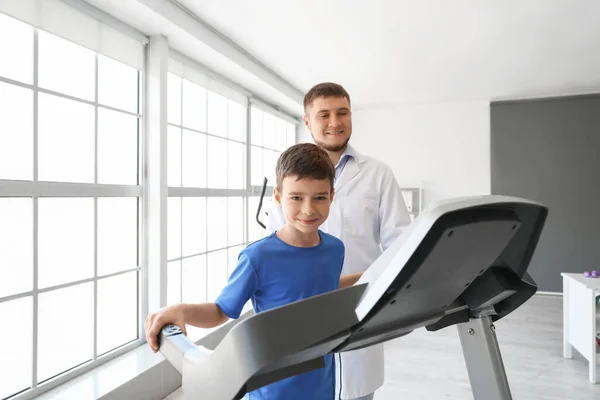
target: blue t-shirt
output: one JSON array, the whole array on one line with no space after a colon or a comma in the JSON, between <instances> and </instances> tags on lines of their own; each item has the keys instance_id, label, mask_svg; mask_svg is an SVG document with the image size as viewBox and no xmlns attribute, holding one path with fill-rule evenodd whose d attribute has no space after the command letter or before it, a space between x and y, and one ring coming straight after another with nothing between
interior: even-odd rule
<instances>
[{"instance_id":1,"label":"blue t-shirt","mask_svg":"<svg viewBox=\"0 0 600 400\"><path fill-rule=\"evenodd\" d=\"M227 285L215 301L218 307L230 318L237 319L247 301L251 299L256 314L273 308L338 289L344 258L344 245L338 238L320 231L321 241L317 246L306 248L292 246L279 239L274 232L269 236L251 244L240 253L237 266L230 277ZM272 383L247 394L246 398L252 400L297 400L332 400L334 396L334 367L332 355L325 355L325 368L311 371Z\"/></svg>"}]
</instances>

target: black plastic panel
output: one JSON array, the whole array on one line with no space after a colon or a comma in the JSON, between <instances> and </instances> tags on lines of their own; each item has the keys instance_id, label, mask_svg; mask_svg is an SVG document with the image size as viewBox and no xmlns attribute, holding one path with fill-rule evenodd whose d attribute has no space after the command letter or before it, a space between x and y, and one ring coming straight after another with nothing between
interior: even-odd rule
<instances>
[{"instance_id":1,"label":"black plastic panel","mask_svg":"<svg viewBox=\"0 0 600 400\"><path fill-rule=\"evenodd\" d=\"M374 344L408 333L412 329L435 324L444 317L448 306L453 303L467 290L478 292L476 279L480 277L493 265L515 237L522 225L513 208L504 206L500 207L489 206L472 209L465 209L447 214L439 218L380 301L354 331L348 341L337 350L343 351ZM480 302L484 302L489 299L485 294Z\"/></svg>"},{"instance_id":2,"label":"black plastic panel","mask_svg":"<svg viewBox=\"0 0 600 400\"><path fill-rule=\"evenodd\" d=\"M486 205L449 212L438 218L409 259L369 313L360 321L355 311L365 292L367 283L317 296L254 315L246 315L237 322L221 329L206 337L203 346L213 350L206 362L197 364L195 380L208 398L241 398L247 392L284 378L322 367L324 354L358 349L400 337L422 327L434 331L488 315L495 322L519 307L537 291L536 284L526 272L538 242L548 211L544 206L518 202ZM188 344L180 343L185 337L175 330L165 329L162 339L171 346L161 345L161 352L179 364Z\"/></svg>"}]
</instances>

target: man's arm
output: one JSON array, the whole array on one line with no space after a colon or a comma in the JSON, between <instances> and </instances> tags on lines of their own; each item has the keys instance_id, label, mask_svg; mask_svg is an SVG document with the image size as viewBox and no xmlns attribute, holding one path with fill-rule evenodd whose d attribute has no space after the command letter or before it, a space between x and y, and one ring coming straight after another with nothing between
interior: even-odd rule
<instances>
[{"instance_id":1,"label":"man's arm","mask_svg":"<svg viewBox=\"0 0 600 400\"><path fill-rule=\"evenodd\" d=\"M393 173L389 167L385 165L385 171L381 189L380 202L379 206L380 234L381 244L384 251L401 235L404 230L411 222L410 216L400 188Z\"/></svg>"},{"instance_id":2,"label":"man's arm","mask_svg":"<svg viewBox=\"0 0 600 400\"><path fill-rule=\"evenodd\" d=\"M215 303L190 304L182 303L165 307L158 311L149 315L145 322L145 326L146 338L153 352L158 352L158 336L161 330L165 325L170 324L178 326L184 334L187 334L186 329L186 324L202 328L212 328L220 325L224 323L229 319Z\"/></svg>"},{"instance_id":3,"label":"man's arm","mask_svg":"<svg viewBox=\"0 0 600 400\"><path fill-rule=\"evenodd\" d=\"M357 272L359 273L348 274L342 275L340 278L339 288L346 288L352 286L360 279L363 274L363 272Z\"/></svg>"}]
</instances>

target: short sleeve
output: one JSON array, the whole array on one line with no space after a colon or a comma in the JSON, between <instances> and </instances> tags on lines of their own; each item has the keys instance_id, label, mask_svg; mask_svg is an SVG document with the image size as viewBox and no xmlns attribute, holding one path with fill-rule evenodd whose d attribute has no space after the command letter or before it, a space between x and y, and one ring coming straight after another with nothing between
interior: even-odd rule
<instances>
[{"instance_id":1,"label":"short sleeve","mask_svg":"<svg viewBox=\"0 0 600 400\"><path fill-rule=\"evenodd\" d=\"M227 284L218 297L215 302L218 307L222 310L225 315L232 319L238 319L244 306L250 298L252 298L258 287L258 279L255 271L246 253L242 252L238 259L238 263Z\"/></svg>"},{"instance_id":2,"label":"short sleeve","mask_svg":"<svg viewBox=\"0 0 600 400\"><path fill-rule=\"evenodd\" d=\"M339 241L339 252L341 261L340 266L340 275L342 272L345 260L345 246L343 242L342 241L338 239Z\"/></svg>"}]
</instances>

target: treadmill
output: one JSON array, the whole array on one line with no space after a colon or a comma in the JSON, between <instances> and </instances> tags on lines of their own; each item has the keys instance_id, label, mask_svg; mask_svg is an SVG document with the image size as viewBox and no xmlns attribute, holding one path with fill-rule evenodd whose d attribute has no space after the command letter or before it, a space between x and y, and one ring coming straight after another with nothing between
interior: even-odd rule
<instances>
[{"instance_id":1,"label":"treadmill","mask_svg":"<svg viewBox=\"0 0 600 400\"><path fill-rule=\"evenodd\" d=\"M191 342L176 326L166 325L159 334L160 352L182 374L182 388L185 399L235 400L243 398L245 394L270 383L325 366L323 355L358 349L402 337L419 328L432 332L453 325L457 326L474 400L511 400L512 396L497 340L494 323L522 305L536 292L537 286L527 271L548 214L547 206L528 200L505 196L489 195L462 198L441 202L418 216L403 233L371 266L354 286L320 295L256 314L251 311L217 329L196 343Z\"/></svg>"}]
</instances>

